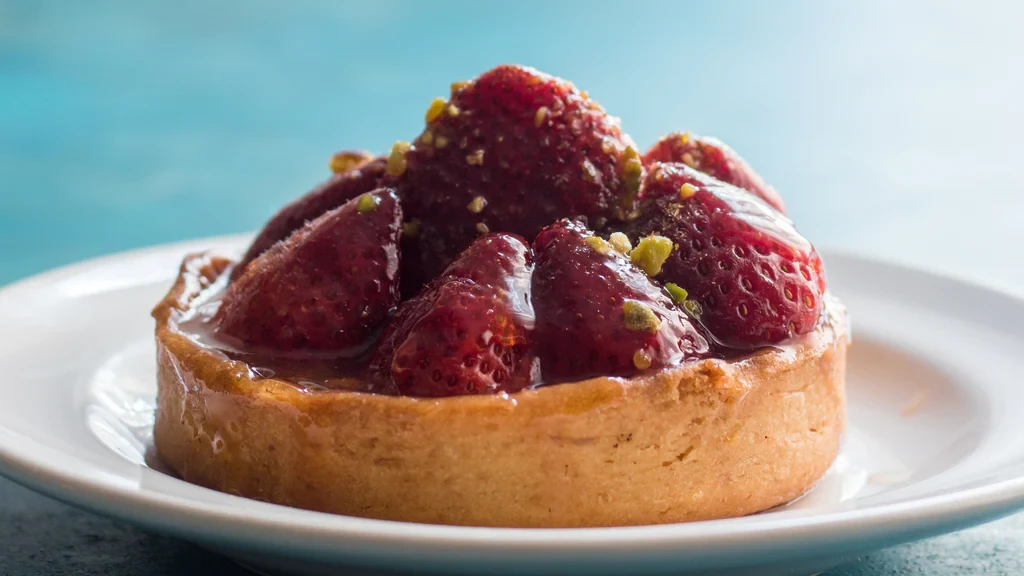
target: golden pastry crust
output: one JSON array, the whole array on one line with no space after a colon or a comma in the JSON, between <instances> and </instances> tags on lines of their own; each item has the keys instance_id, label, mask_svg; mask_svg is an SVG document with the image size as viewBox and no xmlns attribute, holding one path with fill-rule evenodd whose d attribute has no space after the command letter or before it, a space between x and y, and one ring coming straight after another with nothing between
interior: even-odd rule
<instances>
[{"instance_id":1,"label":"golden pastry crust","mask_svg":"<svg viewBox=\"0 0 1024 576\"><path fill-rule=\"evenodd\" d=\"M785 350L764 351L741 361L704 360L628 379L603 377L503 395L415 398L336 390L306 390L276 379L253 380L248 367L183 335L177 326L198 294L231 263L225 259L200 253L186 258L176 284L155 310L159 393L154 437L160 457L187 481L218 490L289 506L356 516L427 523L521 527L570 527L656 524L739 516L764 510L801 496L825 473L837 454L845 425L844 377L847 342L842 311L837 311L810 338Z\"/></svg>"}]
</instances>

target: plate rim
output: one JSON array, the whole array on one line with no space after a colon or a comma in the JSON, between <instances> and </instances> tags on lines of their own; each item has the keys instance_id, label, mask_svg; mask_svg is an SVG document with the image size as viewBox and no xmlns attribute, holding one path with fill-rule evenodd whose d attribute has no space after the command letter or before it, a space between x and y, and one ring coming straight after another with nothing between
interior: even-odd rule
<instances>
[{"instance_id":1,"label":"plate rim","mask_svg":"<svg viewBox=\"0 0 1024 576\"><path fill-rule=\"evenodd\" d=\"M102 474L111 472L10 430L0 421L0 474L33 490L98 513L180 534L202 534L211 539L244 535L247 541L280 544L284 535L295 545L344 541L350 550L371 544L382 549L413 546L426 550L439 547L446 553L461 552L523 551L548 552L641 551L664 546L692 549L695 545L708 551L725 548L762 546L781 543L835 541L838 536L872 528L876 537L880 526L888 533L925 530L952 521L977 523L1024 507L1024 474L964 490L878 505L867 509L840 510L813 516L759 520L756 524L735 518L689 523L643 526L580 528L492 528L411 523L344 516L286 507L244 499L245 507L233 507L230 500L239 497L212 491L225 500L216 504L136 486L130 487L102 479L100 474L61 469L52 458L69 458ZM150 246L97 257L42 272L0 287L0 300L12 292L51 282L122 260L236 244L241 245L251 234L234 234ZM1007 298L1024 307L1024 298L1000 287L982 284L950 274L851 251L823 250L825 261L846 260L857 265L878 266L924 276L928 282L955 283L960 289L978 290Z\"/></svg>"}]
</instances>

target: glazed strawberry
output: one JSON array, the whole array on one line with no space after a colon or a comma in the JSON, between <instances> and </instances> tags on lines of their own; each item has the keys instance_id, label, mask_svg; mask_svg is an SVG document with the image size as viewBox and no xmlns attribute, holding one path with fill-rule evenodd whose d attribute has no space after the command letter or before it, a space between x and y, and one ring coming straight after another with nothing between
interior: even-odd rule
<instances>
[{"instance_id":1,"label":"glazed strawberry","mask_svg":"<svg viewBox=\"0 0 1024 576\"><path fill-rule=\"evenodd\" d=\"M386 160L382 158L367 160L368 154L361 152L345 152L334 155L331 162L333 169L342 170L330 179L303 196L293 201L280 210L263 228L233 272L233 278L240 276L248 264L276 243L286 238L306 223L364 193L376 189L384 173Z\"/></svg>"},{"instance_id":2,"label":"glazed strawberry","mask_svg":"<svg viewBox=\"0 0 1024 576\"><path fill-rule=\"evenodd\" d=\"M215 320L220 334L242 342L247 347L274 355L291 356L304 354L350 356L364 350L390 310L398 303L399 240L402 212L394 192L386 189L366 193L320 216L251 262L243 274L228 287Z\"/></svg>"},{"instance_id":3,"label":"glazed strawberry","mask_svg":"<svg viewBox=\"0 0 1024 576\"><path fill-rule=\"evenodd\" d=\"M436 279L418 296L403 303L383 335L371 361L371 373L386 386L393 384L402 394L431 397L517 391L533 383L532 360L530 354L534 317L530 301L530 274L532 265L530 249L522 238L508 234L489 234L476 240Z\"/></svg>"},{"instance_id":4,"label":"glazed strawberry","mask_svg":"<svg viewBox=\"0 0 1024 576\"><path fill-rule=\"evenodd\" d=\"M450 100L435 99L426 113L427 127L412 144L396 143L387 166L410 219L419 220L421 253L427 279L437 274L475 238L490 231L515 233L532 239L541 228L562 217L585 217L597 228L632 211L643 170L637 150L612 117L570 83L526 67L508 65L496 67L472 81L454 84Z\"/></svg>"},{"instance_id":5,"label":"glazed strawberry","mask_svg":"<svg viewBox=\"0 0 1024 576\"><path fill-rule=\"evenodd\" d=\"M616 249L615 245L595 236L579 223L561 221L543 230L534 242L536 265L532 282L537 324L535 339L543 380L550 383L601 375L624 376L706 355L709 345L681 309L677 308L668 295Z\"/></svg>"},{"instance_id":6,"label":"glazed strawberry","mask_svg":"<svg viewBox=\"0 0 1024 576\"><path fill-rule=\"evenodd\" d=\"M747 190L755 194L781 212L785 212L783 200L776 190L765 182L742 157L724 143L714 138L694 135L688 132L669 134L663 137L648 150L643 157L644 164L648 166L656 162L667 162L682 163L722 181Z\"/></svg>"},{"instance_id":7,"label":"glazed strawberry","mask_svg":"<svg viewBox=\"0 0 1024 576\"><path fill-rule=\"evenodd\" d=\"M814 329L821 314L825 280L820 259L811 244L797 232L788 218L748 192L717 180L680 163L653 164L644 183L644 200L630 228L634 242L652 233L666 237L674 243L670 252L655 260L648 273L672 289L678 299L689 299L688 307L718 341L728 347L744 349L777 343Z\"/></svg>"}]
</instances>

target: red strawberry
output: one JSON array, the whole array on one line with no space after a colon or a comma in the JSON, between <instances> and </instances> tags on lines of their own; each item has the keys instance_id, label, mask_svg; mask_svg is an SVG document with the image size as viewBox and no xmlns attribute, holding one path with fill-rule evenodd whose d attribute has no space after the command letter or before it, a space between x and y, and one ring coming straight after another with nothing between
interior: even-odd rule
<instances>
[{"instance_id":1,"label":"red strawberry","mask_svg":"<svg viewBox=\"0 0 1024 576\"><path fill-rule=\"evenodd\" d=\"M526 67L502 65L471 81L454 85L450 100L435 99L427 113L427 129L411 144L397 143L387 166L409 217L421 221L420 245L427 279L437 274L475 238L490 231L503 231L533 238L542 227L562 217L586 217L592 225L601 228L604 222L622 217L633 209L643 169L637 150L612 117L570 83Z\"/></svg>"},{"instance_id":2,"label":"red strawberry","mask_svg":"<svg viewBox=\"0 0 1024 576\"><path fill-rule=\"evenodd\" d=\"M667 134L653 145L643 156L644 164L648 166L656 162L667 162L682 163L724 182L748 190L781 212L786 213L782 198L774 188L766 183L742 157L724 143L714 138L694 135L688 132Z\"/></svg>"},{"instance_id":3,"label":"red strawberry","mask_svg":"<svg viewBox=\"0 0 1024 576\"><path fill-rule=\"evenodd\" d=\"M371 372L387 384L393 383L403 395L431 397L517 391L533 383L530 350L534 320L530 299L531 256L529 247L522 238L508 234L491 234L479 238L418 296L403 303L383 335L371 361Z\"/></svg>"},{"instance_id":4,"label":"red strawberry","mask_svg":"<svg viewBox=\"0 0 1024 576\"><path fill-rule=\"evenodd\" d=\"M660 281L674 284L686 291L690 299L698 304L700 321L718 341L731 348L748 348L777 343L815 329L821 311L825 280L820 259L811 244L797 232L788 218L748 192L717 180L681 164L653 164L644 183L644 200L629 230L634 240L650 234L659 234L672 240L676 245L655 276Z\"/></svg>"},{"instance_id":5,"label":"red strawberry","mask_svg":"<svg viewBox=\"0 0 1024 576\"><path fill-rule=\"evenodd\" d=\"M391 190L381 189L360 196L320 216L254 260L228 289L215 319L220 333L262 351L286 356L313 352L344 356L356 355L364 349L388 313L398 302L399 239L402 214L396 195Z\"/></svg>"},{"instance_id":6,"label":"red strawberry","mask_svg":"<svg viewBox=\"0 0 1024 576\"><path fill-rule=\"evenodd\" d=\"M708 343L682 311L676 307L668 295L608 243L593 235L580 224L563 221L548 227L539 234L535 242L536 265L533 277L533 298L537 316L536 347L544 383L574 380L600 375L626 376L651 368L674 365L686 359L703 357L708 351Z\"/></svg>"},{"instance_id":7,"label":"red strawberry","mask_svg":"<svg viewBox=\"0 0 1024 576\"><path fill-rule=\"evenodd\" d=\"M339 153L332 160L338 166L352 167L346 171L335 175L330 179L303 196L293 201L281 209L263 228L232 273L232 278L238 278L243 272L248 264L276 243L286 238L306 223L364 193L376 189L384 173L386 160L380 157L367 163L361 163L354 153ZM340 157L344 162L334 161Z\"/></svg>"}]
</instances>

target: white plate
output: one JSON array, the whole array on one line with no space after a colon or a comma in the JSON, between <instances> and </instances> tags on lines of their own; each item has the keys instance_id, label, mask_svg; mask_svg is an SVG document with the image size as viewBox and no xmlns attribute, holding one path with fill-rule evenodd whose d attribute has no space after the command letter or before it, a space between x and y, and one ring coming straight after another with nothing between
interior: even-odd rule
<instances>
[{"instance_id":1,"label":"white plate","mask_svg":"<svg viewBox=\"0 0 1024 576\"><path fill-rule=\"evenodd\" d=\"M286 569L303 574L334 574L338 565L360 565L381 569L471 573L546 572L602 574L680 573L809 574L870 550L969 526L1024 508L1024 388L1024 302L997 292L917 271L840 254L826 254L830 283L851 309L855 329L848 376L850 427L844 452L828 475L812 492L794 504L754 516L709 522L645 527L586 529L492 529L399 523L315 513L235 497L188 484L147 465L153 416L154 374L151 309L167 289L185 252L213 247L238 250L246 239L236 236L148 249L87 262L30 278L0 291L0 472L32 488L88 509L189 539L266 570Z\"/></svg>"}]
</instances>

